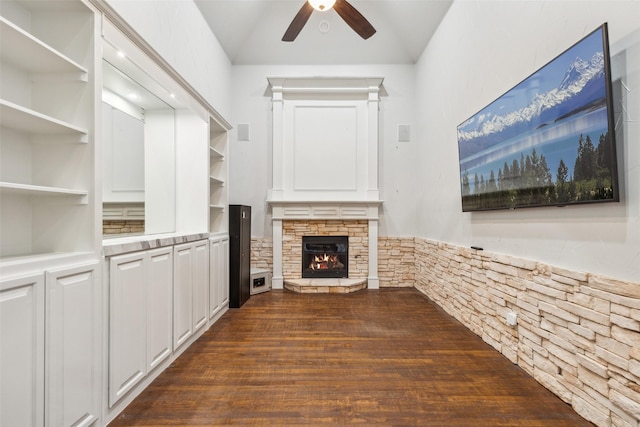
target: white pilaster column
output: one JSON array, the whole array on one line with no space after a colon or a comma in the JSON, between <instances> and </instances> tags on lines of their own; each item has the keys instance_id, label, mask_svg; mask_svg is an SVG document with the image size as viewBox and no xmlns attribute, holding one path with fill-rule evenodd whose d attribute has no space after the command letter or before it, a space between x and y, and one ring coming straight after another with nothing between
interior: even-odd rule
<instances>
[{"instance_id":1,"label":"white pilaster column","mask_svg":"<svg viewBox=\"0 0 640 427\"><path fill-rule=\"evenodd\" d=\"M368 265L369 269L368 276L368 282L367 287L370 289L379 289L378 264L378 219L369 219L368 224L369 224L368 237L369 243L368 247L369 255L369 261Z\"/></svg>"},{"instance_id":2,"label":"white pilaster column","mask_svg":"<svg viewBox=\"0 0 640 427\"><path fill-rule=\"evenodd\" d=\"M284 79L272 78L268 80L271 86L272 96L272 186L270 199L280 200L283 198L284 186L283 165L284 153L283 149L284 135L283 117L284 113L284 96L283 89Z\"/></svg>"},{"instance_id":3,"label":"white pilaster column","mask_svg":"<svg viewBox=\"0 0 640 427\"><path fill-rule=\"evenodd\" d=\"M368 121L367 125L368 143L368 154L367 165L368 171L367 194L367 200L379 200L379 186L378 179L379 157L379 103L380 99L379 95L381 80L376 79L369 82L368 87Z\"/></svg>"},{"instance_id":4,"label":"white pilaster column","mask_svg":"<svg viewBox=\"0 0 640 427\"><path fill-rule=\"evenodd\" d=\"M275 289L283 289L283 263L282 242L283 238L282 219L272 219L273 229L273 265L272 288Z\"/></svg>"}]
</instances>

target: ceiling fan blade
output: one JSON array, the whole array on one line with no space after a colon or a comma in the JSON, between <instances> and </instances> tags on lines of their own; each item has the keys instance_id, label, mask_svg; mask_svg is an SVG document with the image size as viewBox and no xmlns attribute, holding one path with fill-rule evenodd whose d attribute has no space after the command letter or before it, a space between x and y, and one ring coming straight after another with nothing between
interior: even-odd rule
<instances>
[{"instance_id":1,"label":"ceiling fan blade","mask_svg":"<svg viewBox=\"0 0 640 427\"><path fill-rule=\"evenodd\" d=\"M375 29L363 15L359 12L349 3L345 0L337 0L334 6L334 8L344 21L358 34L365 40L372 36L376 31Z\"/></svg>"},{"instance_id":2,"label":"ceiling fan blade","mask_svg":"<svg viewBox=\"0 0 640 427\"><path fill-rule=\"evenodd\" d=\"M283 36L282 41L289 42L294 41L308 20L312 13L314 9L306 0L303 5L292 21L290 25Z\"/></svg>"}]
</instances>

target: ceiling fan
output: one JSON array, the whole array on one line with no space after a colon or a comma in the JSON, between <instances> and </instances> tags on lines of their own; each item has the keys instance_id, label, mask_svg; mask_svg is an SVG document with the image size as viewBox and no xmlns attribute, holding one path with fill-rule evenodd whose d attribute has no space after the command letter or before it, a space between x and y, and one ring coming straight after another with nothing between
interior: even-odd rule
<instances>
[{"instance_id":1,"label":"ceiling fan","mask_svg":"<svg viewBox=\"0 0 640 427\"><path fill-rule=\"evenodd\" d=\"M376 31L366 18L349 3L345 0L307 0L292 21L290 25L283 36L282 41L289 42L294 41L310 17L314 10L325 11L334 8L340 17L358 34L365 40L372 36Z\"/></svg>"}]
</instances>

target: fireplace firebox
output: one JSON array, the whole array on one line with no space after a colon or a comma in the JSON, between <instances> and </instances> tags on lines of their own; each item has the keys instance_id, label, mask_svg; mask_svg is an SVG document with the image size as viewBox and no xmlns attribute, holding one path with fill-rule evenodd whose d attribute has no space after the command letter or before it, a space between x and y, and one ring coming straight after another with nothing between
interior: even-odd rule
<instances>
[{"instance_id":1,"label":"fireplace firebox","mask_svg":"<svg viewBox=\"0 0 640 427\"><path fill-rule=\"evenodd\" d=\"M303 236L302 245L302 278L348 278L348 236Z\"/></svg>"}]
</instances>

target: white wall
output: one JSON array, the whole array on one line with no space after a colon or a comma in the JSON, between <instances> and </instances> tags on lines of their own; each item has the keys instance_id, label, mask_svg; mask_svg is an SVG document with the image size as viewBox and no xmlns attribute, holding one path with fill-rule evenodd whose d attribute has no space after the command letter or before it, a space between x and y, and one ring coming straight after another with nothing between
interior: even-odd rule
<instances>
[{"instance_id":1,"label":"white wall","mask_svg":"<svg viewBox=\"0 0 640 427\"><path fill-rule=\"evenodd\" d=\"M455 1L416 67L419 127L418 136L421 187L419 194L419 236L466 246L475 245L490 251L541 261L561 267L600 274L624 280L640 281L640 1L534 1L524 2L502 1L465 1ZM559 54L604 22L608 22L614 80L622 80L627 88L622 99L626 112L617 116L617 142L621 196L620 203L468 213L461 212L456 126Z\"/></svg>"},{"instance_id":2,"label":"white wall","mask_svg":"<svg viewBox=\"0 0 640 427\"><path fill-rule=\"evenodd\" d=\"M271 188L271 97L266 92L268 88L267 77L310 77L314 76L331 77L384 77L383 85L388 95L380 98L380 183L381 197L384 201L380 225L381 236L414 236L416 227L416 205L415 201L417 145L415 141L397 143L397 124L408 124L415 128L416 120L414 105L414 66L404 65L357 66L234 66L231 86L233 127L240 123L250 124L250 142L238 141L235 130L230 133L229 163L230 167L229 194L230 204L247 204L252 206L252 236L271 236L269 207L266 203L267 190Z\"/></svg>"},{"instance_id":3,"label":"white wall","mask_svg":"<svg viewBox=\"0 0 640 427\"><path fill-rule=\"evenodd\" d=\"M211 31L200 11L192 0L170 1L144 0L105 0L109 5L158 53L196 90L214 107L219 114L226 118L230 116L230 93L229 88L231 64L220 44Z\"/></svg>"}]
</instances>

